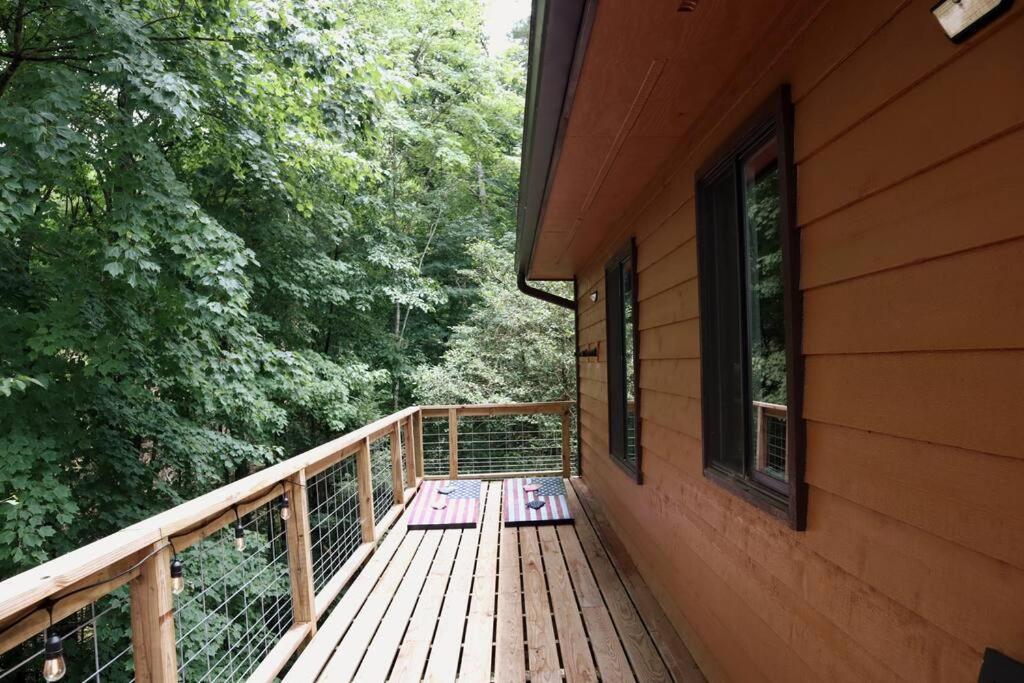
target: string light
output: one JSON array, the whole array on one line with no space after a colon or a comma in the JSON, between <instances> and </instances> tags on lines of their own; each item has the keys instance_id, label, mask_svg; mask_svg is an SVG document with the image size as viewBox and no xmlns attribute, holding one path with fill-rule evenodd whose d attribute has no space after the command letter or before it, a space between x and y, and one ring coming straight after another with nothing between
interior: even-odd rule
<instances>
[{"instance_id":1,"label":"string light","mask_svg":"<svg viewBox=\"0 0 1024 683\"><path fill-rule=\"evenodd\" d=\"M237 507L234 508L236 516L236 523L234 530L235 548L240 552L244 551L245 547L245 543L244 530L241 523Z\"/></svg>"},{"instance_id":2,"label":"string light","mask_svg":"<svg viewBox=\"0 0 1024 683\"><path fill-rule=\"evenodd\" d=\"M172 594L177 595L181 594L184 590L185 586L183 575L183 564L175 554L170 562L170 566L171 586Z\"/></svg>"},{"instance_id":3,"label":"string light","mask_svg":"<svg viewBox=\"0 0 1024 683\"><path fill-rule=\"evenodd\" d=\"M53 629L52 606L48 608L50 625L47 629L44 650L44 659L42 673L44 680L49 682L61 680L66 672L66 664L63 656L62 639Z\"/></svg>"},{"instance_id":4,"label":"string light","mask_svg":"<svg viewBox=\"0 0 1024 683\"><path fill-rule=\"evenodd\" d=\"M289 502L287 494L284 494L279 504L279 508L280 516L283 521L288 521L290 517L290 513Z\"/></svg>"}]
</instances>

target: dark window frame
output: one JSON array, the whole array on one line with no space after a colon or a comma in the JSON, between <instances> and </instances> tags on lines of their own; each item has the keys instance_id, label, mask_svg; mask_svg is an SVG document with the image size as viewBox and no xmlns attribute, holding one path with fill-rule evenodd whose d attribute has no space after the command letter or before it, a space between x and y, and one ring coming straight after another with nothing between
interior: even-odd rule
<instances>
[{"instance_id":1,"label":"dark window frame","mask_svg":"<svg viewBox=\"0 0 1024 683\"><path fill-rule=\"evenodd\" d=\"M641 409L638 311L636 251L634 238L629 238L626 244L605 264L606 338L607 353L609 456L638 484L642 484ZM635 467L626 458L628 431L626 424L628 413L624 351L625 327L623 313L620 271L628 264L632 275L631 301L633 316L632 340L633 344L634 418Z\"/></svg>"},{"instance_id":2,"label":"dark window frame","mask_svg":"<svg viewBox=\"0 0 1024 683\"><path fill-rule=\"evenodd\" d=\"M796 223L796 179L793 152L793 108L788 85L783 85L704 163L695 176L699 298L700 296L703 466L705 477L767 512L788 522L791 528L802 531L806 526L807 489L804 480L805 458L805 424L802 411L803 393L803 360L801 340L802 301L799 288L800 238ZM725 282L713 254L722 241L707 239L713 215L720 218L724 200L732 202L735 213L725 215L726 229L743 230L740 164L748 155L775 136L780 194L780 239L782 251L783 300L787 371L787 458L791 460L791 474L784 494L750 472L750 439L740 435L741 453L722 443L737 437L719 433L714 415L728 409L720 398L718 375L723 367L741 367L739 406L750 412L749 343L745 327L745 309L733 319L714 303L721 287L739 286L741 293L748 287L741 267L739 282ZM729 331L740 330L739 354L723 351L721 327L733 326ZM742 471L721 464L742 454ZM743 257L741 236L735 256L742 263ZM743 424L750 426L749 412Z\"/></svg>"}]
</instances>

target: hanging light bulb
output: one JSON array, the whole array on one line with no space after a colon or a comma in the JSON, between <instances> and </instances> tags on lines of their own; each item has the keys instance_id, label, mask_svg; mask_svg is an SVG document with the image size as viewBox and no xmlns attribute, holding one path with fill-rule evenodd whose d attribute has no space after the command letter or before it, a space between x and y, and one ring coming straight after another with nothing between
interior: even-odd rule
<instances>
[{"instance_id":1,"label":"hanging light bulb","mask_svg":"<svg viewBox=\"0 0 1024 683\"><path fill-rule=\"evenodd\" d=\"M52 631L49 631L45 641L44 654L45 655L42 673L44 680L50 682L59 680L63 678L66 672L66 664L63 656L62 643L61 637Z\"/></svg>"},{"instance_id":2,"label":"hanging light bulb","mask_svg":"<svg viewBox=\"0 0 1024 683\"><path fill-rule=\"evenodd\" d=\"M176 555L172 559L170 563L171 588L172 594L177 595L181 594L184 590L185 586L183 575L183 565Z\"/></svg>"},{"instance_id":3,"label":"hanging light bulb","mask_svg":"<svg viewBox=\"0 0 1024 683\"><path fill-rule=\"evenodd\" d=\"M245 543L244 530L239 521L234 527L234 532L235 546L238 551L244 551L245 547Z\"/></svg>"},{"instance_id":4,"label":"hanging light bulb","mask_svg":"<svg viewBox=\"0 0 1024 683\"><path fill-rule=\"evenodd\" d=\"M279 502L279 508L280 518L284 521L288 521L290 517L290 513L289 500L287 493L283 493L281 498Z\"/></svg>"}]
</instances>

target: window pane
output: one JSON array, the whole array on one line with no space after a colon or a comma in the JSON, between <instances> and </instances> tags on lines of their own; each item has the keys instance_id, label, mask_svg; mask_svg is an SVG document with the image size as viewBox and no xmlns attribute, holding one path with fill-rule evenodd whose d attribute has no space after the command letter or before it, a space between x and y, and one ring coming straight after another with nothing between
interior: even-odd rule
<instances>
[{"instance_id":1,"label":"window pane","mask_svg":"<svg viewBox=\"0 0 1024 683\"><path fill-rule=\"evenodd\" d=\"M627 463L635 467L637 461L636 452L636 406L635 365L635 314L633 300L633 264L628 260L622 267L621 272L623 316L623 360L625 375L626 403L626 438L625 459Z\"/></svg>"},{"instance_id":2,"label":"window pane","mask_svg":"<svg viewBox=\"0 0 1024 683\"><path fill-rule=\"evenodd\" d=\"M780 197L776 142L773 138L743 160L743 182L746 295L746 317L749 359L750 395L753 403L751 413L751 451L755 456L755 469L781 481L787 481L785 429L787 394L786 381L787 372L784 319L783 270L780 228Z\"/></svg>"}]
</instances>

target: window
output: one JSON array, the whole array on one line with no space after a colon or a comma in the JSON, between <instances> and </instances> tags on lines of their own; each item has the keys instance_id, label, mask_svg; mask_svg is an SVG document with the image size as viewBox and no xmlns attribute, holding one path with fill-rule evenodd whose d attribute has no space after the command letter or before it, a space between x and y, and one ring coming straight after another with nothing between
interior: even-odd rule
<instances>
[{"instance_id":1,"label":"window","mask_svg":"<svg viewBox=\"0 0 1024 683\"><path fill-rule=\"evenodd\" d=\"M803 489L803 437L801 411L802 373L799 334L800 303L798 286L799 238L794 225L795 199L792 163L792 111L787 88L782 88L698 174L697 182L697 230L701 323L702 412L705 475L747 499L789 521L794 528L803 528L806 496Z\"/></svg>"},{"instance_id":2,"label":"window","mask_svg":"<svg viewBox=\"0 0 1024 683\"><path fill-rule=\"evenodd\" d=\"M608 262L605 269L608 370L609 446L611 456L640 484L641 471L638 367L638 333L636 323L637 302L636 298L635 253L634 243L631 239L624 248Z\"/></svg>"}]
</instances>

